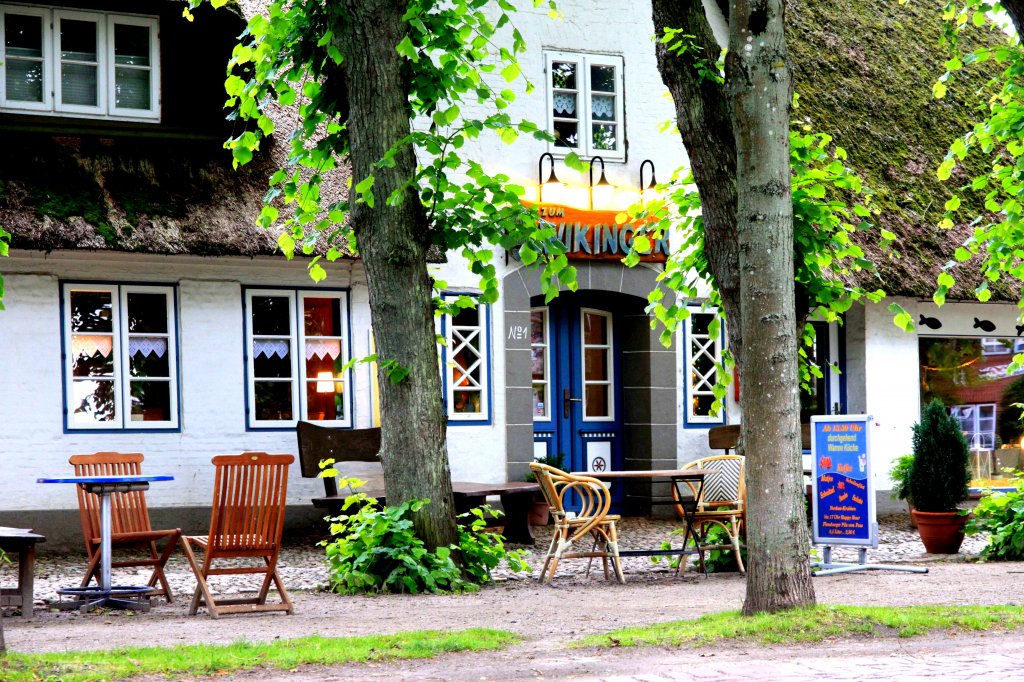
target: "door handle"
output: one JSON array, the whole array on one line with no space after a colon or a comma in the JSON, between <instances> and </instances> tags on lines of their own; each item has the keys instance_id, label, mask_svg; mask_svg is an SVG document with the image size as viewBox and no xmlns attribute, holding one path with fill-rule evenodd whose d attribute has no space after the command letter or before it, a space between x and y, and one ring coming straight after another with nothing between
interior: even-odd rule
<instances>
[{"instance_id":1,"label":"door handle","mask_svg":"<svg viewBox=\"0 0 1024 682\"><path fill-rule=\"evenodd\" d=\"M571 402L582 402L583 398L576 398L570 397L569 389L563 389L563 418L568 419L570 416Z\"/></svg>"}]
</instances>

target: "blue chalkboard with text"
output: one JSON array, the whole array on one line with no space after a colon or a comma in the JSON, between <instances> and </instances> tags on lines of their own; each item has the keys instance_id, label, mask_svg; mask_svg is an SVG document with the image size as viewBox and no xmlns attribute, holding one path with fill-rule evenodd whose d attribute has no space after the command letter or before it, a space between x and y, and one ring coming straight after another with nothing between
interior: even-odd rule
<instances>
[{"instance_id":1,"label":"blue chalkboard with text","mask_svg":"<svg viewBox=\"0 0 1024 682\"><path fill-rule=\"evenodd\" d=\"M813 542L822 545L856 545L874 547L878 546L875 500L872 481L869 430L870 417L863 415L828 415L811 417Z\"/></svg>"}]
</instances>

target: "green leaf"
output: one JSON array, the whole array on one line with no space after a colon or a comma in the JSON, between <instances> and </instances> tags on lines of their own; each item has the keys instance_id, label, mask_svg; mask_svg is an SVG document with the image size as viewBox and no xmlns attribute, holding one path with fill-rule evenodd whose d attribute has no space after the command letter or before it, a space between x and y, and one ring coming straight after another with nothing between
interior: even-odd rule
<instances>
[{"instance_id":1,"label":"green leaf","mask_svg":"<svg viewBox=\"0 0 1024 682\"><path fill-rule=\"evenodd\" d=\"M933 95L935 98L940 99L944 97L947 91L946 85L940 81L936 81L933 86Z\"/></svg>"},{"instance_id":2,"label":"green leaf","mask_svg":"<svg viewBox=\"0 0 1024 682\"><path fill-rule=\"evenodd\" d=\"M513 82L521 75L521 69L518 63L513 62L503 68L500 73L506 82Z\"/></svg>"},{"instance_id":3,"label":"green leaf","mask_svg":"<svg viewBox=\"0 0 1024 682\"><path fill-rule=\"evenodd\" d=\"M405 35L396 47L398 54L414 62L414 63L419 61L419 56L415 47L413 44L409 35Z\"/></svg>"},{"instance_id":4,"label":"green leaf","mask_svg":"<svg viewBox=\"0 0 1024 682\"><path fill-rule=\"evenodd\" d=\"M956 260L962 262L967 261L971 259L972 255L966 248L962 247L958 247L955 251L954 256Z\"/></svg>"}]
</instances>

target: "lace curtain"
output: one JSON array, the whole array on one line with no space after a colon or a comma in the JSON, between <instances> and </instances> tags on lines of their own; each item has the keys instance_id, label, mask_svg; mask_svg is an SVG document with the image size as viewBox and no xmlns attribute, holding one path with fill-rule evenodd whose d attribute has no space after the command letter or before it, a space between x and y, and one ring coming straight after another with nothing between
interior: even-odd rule
<instances>
[{"instance_id":1,"label":"lace curtain","mask_svg":"<svg viewBox=\"0 0 1024 682\"><path fill-rule=\"evenodd\" d=\"M553 107L556 114L574 117L576 113L576 95L573 93L567 93L555 92L553 95Z\"/></svg>"}]
</instances>

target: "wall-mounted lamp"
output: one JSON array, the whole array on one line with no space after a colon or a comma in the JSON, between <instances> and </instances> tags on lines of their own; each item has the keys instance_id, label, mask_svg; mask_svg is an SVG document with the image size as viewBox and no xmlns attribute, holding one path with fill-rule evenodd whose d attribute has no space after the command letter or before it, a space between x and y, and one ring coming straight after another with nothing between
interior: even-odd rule
<instances>
[{"instance_id":1,"label":"wall-mounted lamp","mask_svg":"<svg viewBox=\"0 0 1024 682\"><path fill-rule=\"evenodd\" d=\"M549 152L541 154L538 163L538 199L542 204L544 200L544 190L546 187L550 190L554 190L559 187L564 187L564 183L560 182L555 174L554 163L554 156ZM550 163L550 172L547 180L543 179L543 163L546 156Z\"/></svg>"},{"instance_id":2,"label":"wall-mounted lamp","mask_svg":"<svg viewBox=\"0 0 1024 682\"><path fill-rule=\"evenodd\" d=\"M657 182L655 176L655 169L654 162L649 159L642 162L640 168L640 182L639 182L641 194L642 194L647 190L656 190ZM651 169L650 183L646 186L644 184L644 167L649 164Z\"/></svg>"},{"instance_id":3,"label":"wall-mounted lamp","mask_svg":"<svg viewBox=\"0 0 1024 682\"><path fill-rule=\"evenodd\" d=\"M605 173L605 163L603 157L596 156L591 159L589 172L590 196L590 201L589 206L591 210L598 209L611 209L612 207L615 188L607 179ZM596 185L593 180L594 164L599 161L601 165L601 170L600 177Z\"/></svg>"}]
</instances>

